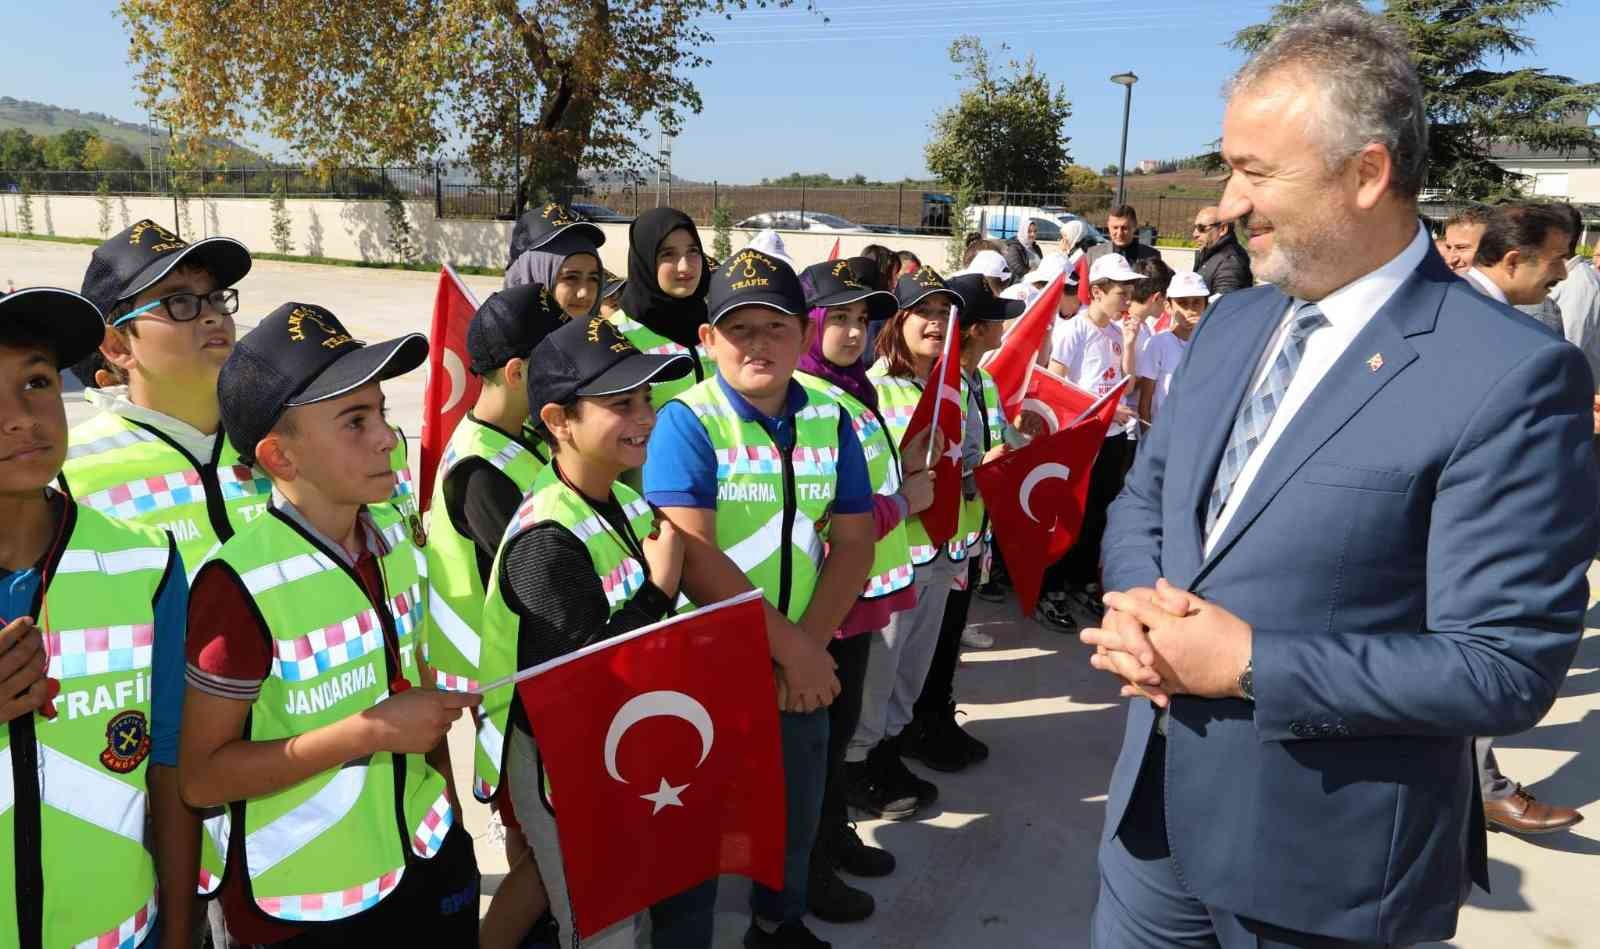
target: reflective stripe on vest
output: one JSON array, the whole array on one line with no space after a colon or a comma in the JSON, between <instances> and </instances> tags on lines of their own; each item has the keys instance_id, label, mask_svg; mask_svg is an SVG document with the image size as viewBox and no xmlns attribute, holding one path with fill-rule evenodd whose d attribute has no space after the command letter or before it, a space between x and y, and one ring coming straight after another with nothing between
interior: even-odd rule
<instances>
[{"instance_id":1,"label":"reflective stripe on vest","mask_svg":"<svg viewBox=\"0 0 1600 949\"><path fill-rule=\"evenodd\" d=\"M248 740L267 741L299 735L342 720L391 696L383 623L393 623L400 672L411 686L421 686L415 632L426 615L424 560L409 540L410 531L393 504L370 506L372 523L387 545L378 562L387 592L382 613L375 609L353 568L338 562L284 515L276 512L247 526L215 555L241 578L271 636L274 661L251 712ZM370 908L395 888L406 861L394 838L422 859L437 852L420 828L440 827L440 839L452 823L429 811L447 806L443 780L420 755L396 755L384 752L251 800L243 804L244 865L257 906L270 917L296 922L345 919ZM206 870L215 878L226 865L227 823L212 818L203 839Z\"/></svg>"},{"instance_id":2,"label":"reflective stripe on vest","mask_svg":"<svg viewBox=\"0 0 1600 949\"><path fill-rule=\"evenodd\" d=\"M64 509L68 530L61 554L41 571L49 580L29 610L49 615L42 631L48 673L61 684L54 719L33 716L31 730L0 729L0 838L11 844L30 841L36 850L8 854L7 887L0 887L0 943L10 944L19 932L19 898L33 901L27 908L41 928L22 934L44 946L117 945L147 938L155 921L155 868L144 843L148 806L146 778L150 748L150 675L155 627L155 604L175 558L169 538L153 529L112 519L83 504L69 502ZM18 787L14 751L34 761ZM37 808L16 808L18 797L37 802ZM25 745L13 742L12 735L30 734Z\"/></svg>"},{"instance_id":3,"label":"reflective stripe on vest","mask_svg":"<svg viewBox=\"0 0 1600 949\"><path fill-rule=\"evenodd\" d=\"M879 398L879 410L889 430L890 437L898 444L904 440L905 434L922 394L922 385L915 380L888 375L887 362L880 360L868 370L868 377L873 384ZM928 563L940 553L939 547L932 545L919 516L911 516L904 521L912 564L919 566ZM961 405L965 406L966 385L963 378L960 388Z\"/></svg>"},{"instance_id":4,"label":"reflective stripe on vest","mask_svg":"<svg viewBox=\"0 0 1600 949\"><path fill-rule=\"evenodd\" d=\"M481 641L478 633L485 594L476 541L457 530L449 515L444 486L454 467L471 458L483 459L511 480L519 492L525 494L546 462L518 440L467 415L456 428L447 447L434 482L427 543L430 613L422 640L424 657L435 672L435 686L448 691L470 691L480 679Z\"/></svg>"},{"instance_id":5,"label":"reflective stripe on vest","mask_svg":"<svg viewBox=\"0 0 1600 949\"><path fill-rule=\"evenodd\" d=\"M901 466L897 448L877 413L851 394L837 386L809 374L797 373L795 378L810 389L819 389L835 401L849 417L866 461L870 483L876 493L892 497L899 491L902 481ZM905 523L903 519L875 543L873 563L861 594L864 599L883 597L910 586L914 578Z\"/></svg>"},{"instance_id":6,"label":"reflective stripe on vest","mask_svg":"<svg viewBox=\"0 0 1600 949\"><path fill-rule=\"evenodd\" d=\"M701 346L685 347L648 328L620 311L616 311L608 318L613 326L633 345L643 353L661 355L687 354L694 357L692 373L682 378L652 383L651 404L658 409L694 385L717 374L715 363Z\"/></svg>"},{"instance_id":7,"label":"reflective stripe on vest","mask_svg":"<svg viewBox=\"0 0 1600 949\"><path fill-rule=\"evenodd\" d=\"M841 412L839 404L820 391L801 388L808 401L794 414L794 446L785 453L760 423L740 418L719 378L714 377L684 392L677 400L692 410L703 426L718 463L716 541L774 607L797 621L810 603L822 561L825 525L836 496ZM786 519L791 529L784 533Z\"/></svg>"},{"instance_id":8,"label":"reflective stripe on vest","mask_svg":"<svg viewBox=\"0 0 1600 949\"><path fill-rule=\"evenodd\" d=\"M565 528L585 546L608 603L608 615L613 615L638 591L647 577L646 568L611 527L579 494L563 482L554 463L539 473L507 528L494 561L482 615L482 645L481 678L487 682L517 672L521 619L505 602L499 581L507 549L518 536L541 523L555 523ZM480 801L489 801L500 787L508 725L515 689L499 689L485 695L478 719L474 763L473 793ZM620 481L612 485L612 496L621 508L635 539L641 541L654 529L654 512L646 501Z\"/></svg>"}]
</instances>

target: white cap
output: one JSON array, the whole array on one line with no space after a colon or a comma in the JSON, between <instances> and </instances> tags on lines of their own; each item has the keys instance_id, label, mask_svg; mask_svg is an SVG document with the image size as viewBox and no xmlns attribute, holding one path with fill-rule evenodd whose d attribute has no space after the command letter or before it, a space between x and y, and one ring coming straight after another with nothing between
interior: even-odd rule
<instances>
[{"instance_id":1,"label":"white cap","mask_svg":"<svg viewBox=\"0 0 1600 949\"><path fill-rule=\"evenodd\" d=\"M999 252L992 250L984 250L976 254L969 265L961 272L967 274L980 274L984 276L1004 280L1010 278L1011 274L1003 256Z\"/></svg>"},{"instance_id":2,"label":"white cap","mask_svg":"<svg viewBox=\"0 0 1600 949\"><path fill-rule=\"evenodd\" d=\"M1120 282L1135 282L1143 278L1134 271L1122 255L1114 252L1109 252L1094 261L1090 268L1089 281L1092 284L1105 280Z\"/></svg>"},{"instance_id":3,"label":"white cap","mask_svg":"<svg viewBox=\"0 0 1600 949\"><path fill-rule=\"evenodd\" d=\"M1004 288L998 296L1003 299L1026 301L1030 293L1036 290L1030 283L1023 281Z\"/></svg>"},{"instance_id":4,"label":"white cap","mask_svg":"<svg viewBox=\"0 0 1600 949\"><path fill-rule=\"evenodd\" d=\"M1063 272L1067 272L1069 276L1068 284L1075 283L1072 279L1073 262L1065 255L1057 252L1044 255L1037 267L1024 276L1021 282L1025 284L1048 284Z\"/></svg>"},{"instance_id":5,"label":"white cap","mask_svg":"<svg viewBox=\"0 0 1600 949\"><path fill-rule=\"evenodd\" d=\"M747 247L757 250L769 256L780 259L794 270L794 262L787 252L784 242L776 230L768 228L760 231L753 237Z\"/></svg>"},{"instance_id":6,"label":"white cap","mask_svg":"<svg viewBox=\"0 0 1600 949\"><path fill-rule=\"evenodd\" d=\"M1197 272L1189 271L1185 271L1175 274L1169 286L1167 293L1168 298L1209 297L1210 292L1204 281Z\"/></svg>"}]
</instances>

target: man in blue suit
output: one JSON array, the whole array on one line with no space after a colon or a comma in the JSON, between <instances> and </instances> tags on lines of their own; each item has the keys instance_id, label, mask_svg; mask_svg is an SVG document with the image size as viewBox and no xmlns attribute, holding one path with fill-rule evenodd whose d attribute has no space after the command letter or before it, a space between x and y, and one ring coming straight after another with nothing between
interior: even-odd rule
<instances>
[{"instance_id":1,"label":"man in blue suit","mask_svg":"<svg viewBox=\"0 0 1600 949\"><path fill-rule=\"evenodd\" d=\"M1133 702L1108 797L1092 943L1102 949L1157 947L1395 946L1451 937L1470 882L1487 883L1472 737L1525 731L1549 710L1579 642L1587 597L1586 568L1598 538L1596 466L1590 449L1592 378L1582 355L1525 316L1474 291L1445 266L1416 217L1427 152L1422 92L1401 40L1375 17L1344 7L1287 25L1233 80L1223 123L1223 155L1232 167L1220 215L1244 222L1255 276L1270 284L1224 296L1200 322L1157 422L1110 514L1103 558L1108 611L1101 628L1084 630L1094 667L1119 675Z\"/></svg>"}]
</instances>

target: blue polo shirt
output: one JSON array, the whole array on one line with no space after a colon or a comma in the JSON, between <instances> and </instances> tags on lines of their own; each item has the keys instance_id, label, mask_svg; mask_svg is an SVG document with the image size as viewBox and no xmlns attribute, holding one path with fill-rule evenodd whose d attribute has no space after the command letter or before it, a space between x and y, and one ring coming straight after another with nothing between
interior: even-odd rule
<instances>
[{"instance_id":1,"label":"blue polo shirt","mask_svg":"<svg viewBox=\"0 0 1600 949\"><path fill-rule=\"evenodd\" d=\"M674 399L660 409L643 470L644 493L648 501L660 507L715 509L718 489L716 456L707 430L688 406ZM850 515L868 513L872 510L872 491L865 459L848 414L841 411L838 441L839 452L833 513ZM794 447L796 414L808 404L808 389L791 379L782 416L766 416L719 376L715 378L739 418L759 424L782 450Z\"/></svg>"},{"instance_id":2,"label":"blue polo shirt","mask_svg":"<svg viewBox=\"0 0 1600 949\"><path fill-rule=\"evenodd\" d=\"M152 664L150 687L151 704L150 725L151 743L150 762L161 766L178 767L178 739L185 682L185 636L188 607L188 585L181 561L174 565L154 605ZM38 570L30 569L15 572L0 570L0 615L7 623L21 616L31 615L40 580ZM65 699L69 686L65 684L58 702L58 714L65 714Z\"/></svg>"}]
</instances>

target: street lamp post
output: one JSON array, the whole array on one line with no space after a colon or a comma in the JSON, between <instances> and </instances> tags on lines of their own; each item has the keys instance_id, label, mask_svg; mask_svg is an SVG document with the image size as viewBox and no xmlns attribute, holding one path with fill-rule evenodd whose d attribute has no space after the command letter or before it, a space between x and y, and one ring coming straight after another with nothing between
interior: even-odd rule
<instances>
[{"instance_id":1,"label":"street lamp post","mask_svg":"<svg viewBox=\"0 0 1600 949\"><path fill-rule=\"evenodd\" d=\"M1125 90L1124 115L1122 129L1121 148L1118 169L1117 196L1116 204L1119 206L1125 203L1125 186L1127 143L1131 105L1131 92L1133 86L1139 79L1132 71L1111 76L1110 81L1123 86Z\"/></svg>"}]
</instances>

